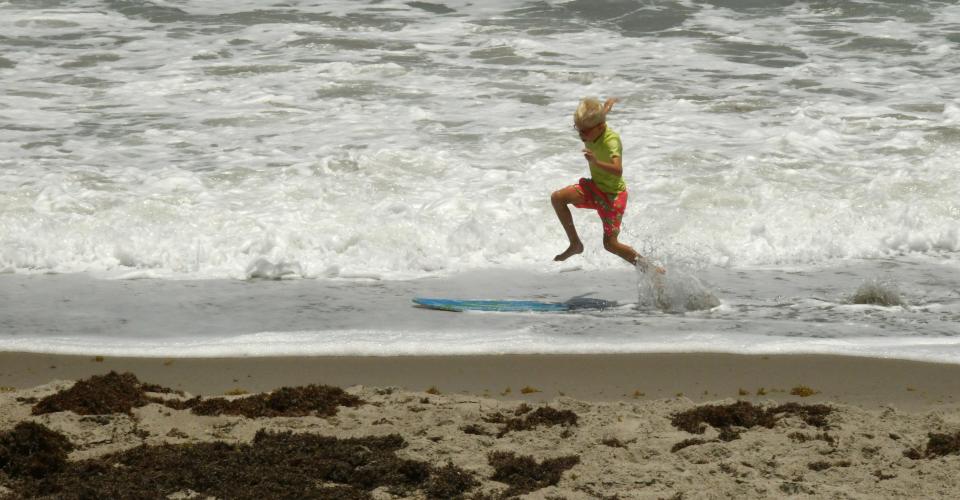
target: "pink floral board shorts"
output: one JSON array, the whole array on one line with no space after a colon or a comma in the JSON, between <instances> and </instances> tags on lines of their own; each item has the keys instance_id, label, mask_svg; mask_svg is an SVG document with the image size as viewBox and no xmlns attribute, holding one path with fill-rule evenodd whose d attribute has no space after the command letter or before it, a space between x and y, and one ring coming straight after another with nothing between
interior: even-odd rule
<instances>
[{"instance_id":1,"label":"pink floral board shorts","mask_svg":"<svg viewBox=\"0 0 960 500\"><path fill-rule=\"evenodd\" d=\"M572 186L585 198L584 203L575 204L574 207L597 210L602 222L604 236L615 236L619 234L622 220L627 204L628 195L626 189L613 198L599 189L591 179L581 178L578 184Z\"/></svg>"}]
</instances>

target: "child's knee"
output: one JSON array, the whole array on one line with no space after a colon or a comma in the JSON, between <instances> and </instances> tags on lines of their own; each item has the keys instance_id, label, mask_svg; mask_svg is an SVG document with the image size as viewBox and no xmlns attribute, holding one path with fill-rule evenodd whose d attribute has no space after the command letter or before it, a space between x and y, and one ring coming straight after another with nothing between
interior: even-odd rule
<instances>
[{"instance_id":1,"label":"child's knee","mask_svg":"<svg viewBox=\"0 0 960 500\"><path fill-rule=\"evenodd\" d=\"M567 204L568 202L566 195L563 190L556 190L551 195L551 203L555 205L560 205Z\"/></svg>"},{"instance_id":2,"label":"child's knee","mask_svg":"<svg viewBox=\"0 0 960 500\"><path fill-rule=\"evenodd\" d=\"M604 249L615 254L618 249L618 242L615 236L604 236L603 241L603 245Z\"/></svg>"}]
</instances>

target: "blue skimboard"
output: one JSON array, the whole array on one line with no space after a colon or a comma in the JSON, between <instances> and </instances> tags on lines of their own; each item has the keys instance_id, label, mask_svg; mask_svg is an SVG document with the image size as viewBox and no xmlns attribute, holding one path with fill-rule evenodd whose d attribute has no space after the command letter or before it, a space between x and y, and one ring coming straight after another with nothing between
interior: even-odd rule
<instances>
[{"instance_id":1,"label":"blue skimboard","mask_svg":"<svg viewBox=\"0 0 960 500\"><path fill-rule=\"evenodd\" d=\"M431 309L460 312L465 311L512 312L566 312L579 309L603 309L616 306L617 302L598 299L589 299L579 298L564 302L548 302L521 300L468 300L421 298L414 298L413 302L419 306Z\"/></svg>"},{"instance_id":2,"label":"blue skimboard","mask_svg":"<svg viewBox=\"0 0 960 500\"><path fill-rule=\"evenodd\" d=\"M467 311L519 312L564 312L569 310L569 305L562 303L556 303L533 301L505 300L462 300L448 299L414 298L413 303L426 308L458 312Z\"/></svg>"}]
</instances>

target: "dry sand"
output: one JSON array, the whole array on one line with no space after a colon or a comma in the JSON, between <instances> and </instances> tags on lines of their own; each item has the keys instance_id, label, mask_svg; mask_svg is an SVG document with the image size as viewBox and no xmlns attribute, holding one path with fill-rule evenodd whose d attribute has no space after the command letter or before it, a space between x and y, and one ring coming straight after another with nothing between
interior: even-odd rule
<instances>
[{"instance_id":1,"label":"dry sand","mask_svg":"<svg viewBox=\"0 0 960 500\"><path fill-rule=\"evenodd\" d=\"M109 359L0 353L0 437L22 422L35 422L62 434L75 446L68 459L72 464L145 445L179 445L221 441L233 444L251 443L258 431L289 431L342 438L399 435L405 445L394 456L428 464L433 475L449 463L475 479L465 498L500 498L511 486L495 478L495 452L531 457L536 464L561 458L557 483L518 494L523 498L956 498L960 492L960 454L927 455L931 433L960 441L959 366L824 356L635 355L609 356L498 356L418 358L318 358L206 360ZM43 398L73 386L73 381L112 370L133 372L142 381L188 391L180 400L198 394L213 398L228 390L267 391L284 386L335 384L365 402L354 407L339 407L333 416L251 418L231 415L203 416L155 403L102 417L78 415L69 410L33 416L30 409ZM704 424L702 435L679 429L672 422L676 415L710 405L745 410L745 401L767 410L780 406L771 427ZM426 497L426 483L408 487L381 486L364 490L374 498ZM532 422L532 415L547 415L545 424L525 430L507 430L507 420ZM0 473L0 498L16 486L15 478ZM820 423L802 410L816 407L825 404L829 411ZM204 499L210 492L186 483L177 491L182 498L197 490ZM789 393L802 385L819 392L806 398ZM677 445L693 438L702 441L676 450ZM0 470L4 470L3 446L0 438Z\"/></svg>"}]
</instances>

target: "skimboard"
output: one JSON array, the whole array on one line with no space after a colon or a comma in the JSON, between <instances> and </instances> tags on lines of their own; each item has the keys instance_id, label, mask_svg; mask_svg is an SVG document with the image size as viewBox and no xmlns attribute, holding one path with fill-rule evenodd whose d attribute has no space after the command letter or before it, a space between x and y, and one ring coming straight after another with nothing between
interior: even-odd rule
<instances>
[{"instance_id":1,"label":"skimboard","mask_svg":"<svg viewBox=\"0 0 960 500\"><path fill-rule=\"evenodd\" d=\"M470 300L423 298L414 298L413 302L418 306L431 309L460 312L465 311L510 312L565 312L580 309L601 309L616 306L616 302L594 299L575 299L565 302L548 302L521 300Z\"/></svg>"}]
</instances>

